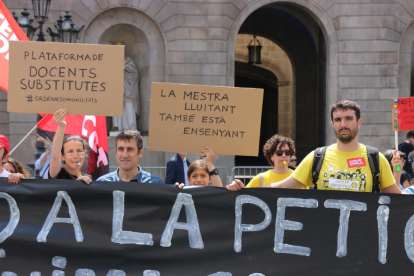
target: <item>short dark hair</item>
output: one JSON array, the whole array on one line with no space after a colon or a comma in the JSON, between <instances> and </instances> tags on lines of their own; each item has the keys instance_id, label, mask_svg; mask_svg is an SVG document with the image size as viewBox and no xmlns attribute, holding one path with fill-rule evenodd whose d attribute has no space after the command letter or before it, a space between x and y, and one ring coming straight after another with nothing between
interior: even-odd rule
<instances>
[{"instance_id":1,"label":"short dark hair","mask_svg":"<svg viewBox=\"0 0 414 276\"><path fill-rule=\"evenodd\" d=\"M414 138L414 131L409 131L406 135L406 137L407 139L412 138Z\"/></svg>"},{"instance_id":2,"label":"short dark hair","mask_svg":"<svg viewBox=\"0 0 414 276\"><path fill-rule=\"evenodd\" d=\"M271 159L271 157L275 152L279 144L282 146L286 144L289 148L290 153L289 151L290 156L294 155L295 153L295 147L294 142L291 138L285 137L277 134L273 136L268 140L267 141L263 147L263 152L268 162L271 166L274 166L273 162Z\"/></svg>"},{"instance_id":3,"label":"short dark hair","mask_svg":"<svg viewBox=\"0 0 414 276\"><path fill-rule=\"evenodd\" d=\"M4 151L2 159L8 154L8 150L7 152L6 148L2 147L4 148Z\"/></svg>"},{"instance_id":4,"label":"short dark hair","mask_svg":"<svg viewBox=\"0 0 414 276\"><path fill-rule=\"evenodd\" d=\"M198 159L194 161L193 161L188 168L187 172L187 176L189 179L191 175L195 170L200 169L204 169L208 174L209 172L209 170L207 165L204 159Z\"/></svg>"},{"instance_id":5,"label":"short dark hair","mask_svg":"<svg viewBox=\"0 0 414 276\"><path fill-rule=\"evenodd\" d=\"M82 143L83 149L84 151L85 149L85 143L84 139L79 136L75 135L72 135L68 136L64 138L61 150L61 154L64 155L64 147L65 143L72 141L78 141Z\"/></svg>"},{"instance_id":6,"label":"short dark hair","mask_svg":"<svg viewBox=\"0 0 414 276\"><path fill-rule=\"evenodd\" d=\"M117 145L118 140L127 140L128 142L132 139L135 139L137 143L138 151L140 151L143 147L143 139L139 131L133 130L124 130L117 135L115 139L116 141L116 147Z\"/></svg>"},{"instance_id":7,"label":"short dark hair","mask_svg":"<svg viewBox=\"0 0 414 276\"><path fill-rule=\"evenodd\" d=\"M352 101L348 100L338 100L340 101L336 101L331 107L331 121L333 121L333 111L334 113L337 109L346 110L350 109L355 111L357 122L360 118L361 108L359 105Z\"/></svg>"}]
</instances>

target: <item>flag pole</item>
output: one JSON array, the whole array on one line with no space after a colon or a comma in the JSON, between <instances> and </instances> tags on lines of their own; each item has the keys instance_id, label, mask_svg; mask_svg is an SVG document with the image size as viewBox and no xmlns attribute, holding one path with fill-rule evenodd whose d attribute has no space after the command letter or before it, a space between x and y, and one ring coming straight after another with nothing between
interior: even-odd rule
<instances>
[{"instance_id":1,"label":"flag pole","mask_svg":"<svg viewBox=\"0 0 414 276\"><path fill-rule=\"evenodd\" d=\"M30 133L27 133L23 139L10 151L9 155L11 155L20 145L37 127L37 125L36 125L28 132Z\"/></svg>"}]
</instances>

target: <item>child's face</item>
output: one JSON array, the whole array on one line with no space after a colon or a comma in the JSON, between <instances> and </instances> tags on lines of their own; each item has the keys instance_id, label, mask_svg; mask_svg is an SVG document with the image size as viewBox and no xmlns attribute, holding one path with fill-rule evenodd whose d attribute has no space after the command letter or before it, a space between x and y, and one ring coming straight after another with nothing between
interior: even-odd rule
<instances>
[{"instance_id":1,"label":"child's face","mask_svg":"<svg viewBox=\"0 0 414 276\"><path fill-rule=\"evenodd\" d=\"M188 180L191 186L208 186L211 181L211 179L208 173L205 169L197 169L190 175L190 179L189 177Z\"/></svg>"}]
</instances>

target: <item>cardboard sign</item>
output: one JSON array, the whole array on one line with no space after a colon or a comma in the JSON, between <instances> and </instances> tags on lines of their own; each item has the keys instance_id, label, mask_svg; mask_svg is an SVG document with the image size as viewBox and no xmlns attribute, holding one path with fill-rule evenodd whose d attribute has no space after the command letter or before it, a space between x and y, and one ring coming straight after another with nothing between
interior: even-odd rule
<instances>
[{"instance_id":1,"label":"cardboard sign","mask_svg":"<svg viewBox=\"0 0 414 276\"><path fill-rule=\"evenodd\" d=\"M414 128L414 97L408 98L392 98L393 129L394 131L413 130Z\"/></svg>"},{"instance_id":2,"label":"cardboard sign","mask_svg":"<svg viewBox=\"0 0 414 276\"><path fill-rule=\"evenodd\" d=\"M258 156L261 120L263 96L263 89L242 88L162 83L152 83L150 121L148 149L154 151L162 151L196 153L200 153L206 146L214 149L216 154L231 155Z\"/></svg>"},{"instance_id":3,"label":"cardboard sign","mask_svg":"<svg viewBox=\"0 0 414 276\"><path fill-rule=\"evenodd\" d=\"M60 108L66 108L69 114L84 115L122 116L123 102L124 46L95 45L56 43L11 41L10 50L8 112L31 113L53 113Z\"/></svg>"}]
</instances>

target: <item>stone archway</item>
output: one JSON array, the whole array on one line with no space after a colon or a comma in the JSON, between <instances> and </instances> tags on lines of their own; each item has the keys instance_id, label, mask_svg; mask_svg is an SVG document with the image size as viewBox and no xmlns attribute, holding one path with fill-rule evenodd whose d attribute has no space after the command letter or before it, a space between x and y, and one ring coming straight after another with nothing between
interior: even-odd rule
<instances>
[{"instance_id":1,"label":"stone archway","mask_svg":"<svg viewBox=\"0 0 414 276\"><path fill-rule=\"evenodd\" d=\"M164 82L166 78L166 48L165 39L160 27L153 19L143 12L133 8L117 7L102 12L93 18L87 25L83 36L80 42L90 44L111 44L115 41L124 41L126 49L126 54L132 58L137 65L140 75L140 81L139 85L141 114L137 122L138 128L144 136L148 133L151 91L151 82Z\"/></svg>"},{"instance_id":2,"label":"stone archway","mask_svg":"<svg viewBox=\"0 0 414 276\"><path fill-rule=\"evenodd\" d=\"M297 0L259 0L252 3L240 13L234 22L229 33L227 44L227 86L234 86L235 68L235 45L236 37L242 25L251 14L262 7L272 4L281 4L293 6L299 9L310 16L319 26L323 35L325 42L322 46L326 52L325 60L326 74L324 81L324 85L326 90L325 98L320 106L324 109L324 114L329 114L329 108L332 103L339 99L338 82L337 73L338 75L338 59L339 55L338 40L335 28L330 18L322 8L311 1ZM330 132L327 132L323 135L327 141L334 141L335 139L334 133ZM330 129L330 120L323 118L323 129ZM293 85L295 90L295 79ZM320 115L318 119L322 119Z\"/></svg>"},{"instance_id":3,"label":"stone archway","mask_svg":"<svg viewBox=\"0 0 414 276\"><path fill-rule=\"evenodd\" d=\"M272 72L277 79L276 84L278 91L278 118L274 118L278 120L278 134L295 139L295 127L293 115L294 115L295 106L294 101L295 97L293 89L293 76L292 65L288 56L285 51L272 41L263 37L257 36L257 38L263 47L262 50L262 60L260 65L253 65ZM246 63L248 62L248 51L246 46L253 37L252 35L239 34L237 38L235 56L235 62ZM271 82L274 80L271 79L266 82Z\"/></svg>"}]
</instances>

